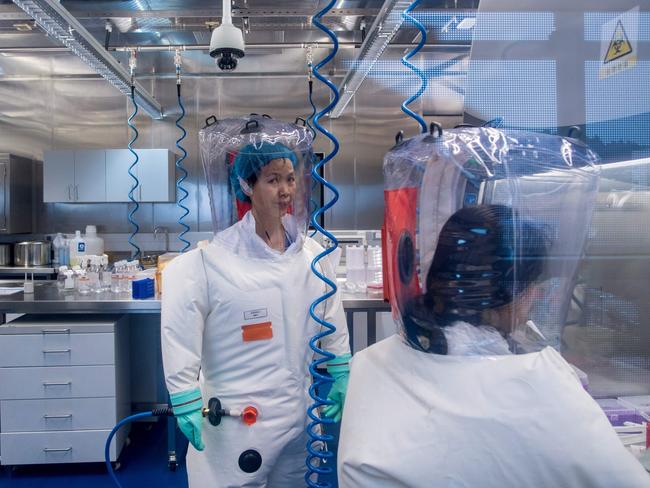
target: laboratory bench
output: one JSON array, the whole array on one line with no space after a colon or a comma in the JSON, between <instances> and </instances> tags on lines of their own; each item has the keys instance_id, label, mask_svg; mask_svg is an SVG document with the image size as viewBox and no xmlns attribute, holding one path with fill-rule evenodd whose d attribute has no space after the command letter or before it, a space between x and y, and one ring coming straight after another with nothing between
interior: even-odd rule
<instances>
[{"instance_id":1,"label":"laboratory bench","mask_svg":"<svg viewBox=\"0 0 650 488\"><path fill-rule=\"evenodd\" d=\"M124 294L115 294L111 292L93 293L86 295L81 295L77 293L62 293L57 287L55 281L34 281L34 294L26 294L21 291L11 293L11 288L18 288L22 287L22 281L0 281L0 314L42 314L93 313L97 314L118 313L160 313L161 302L159 297L144 299L134 299ZM383 300L383 290L368 289L364 292L354 293L348 291L342 286L342 302L346 315L346 319L352 338L353 318L354 313L367 313L367 329L368 345L376 342L377 313L390 311L390 305Z\"/></svg>"}]
</instances>

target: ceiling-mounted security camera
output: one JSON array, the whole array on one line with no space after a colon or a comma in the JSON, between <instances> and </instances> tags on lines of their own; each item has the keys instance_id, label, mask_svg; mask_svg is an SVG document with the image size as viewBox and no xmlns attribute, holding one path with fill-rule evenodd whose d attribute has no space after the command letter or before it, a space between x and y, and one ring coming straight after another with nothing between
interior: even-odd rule
<instances>
[{"instance_id":1,"label":"ceiling-mounted security camera","mask_svg":"<svg viewBox=\"0 0 650 488\"><path fill-rule=\"evenodd\" d=\"M223 17L222 24L212 31L209 53L211 57L216 58L218 67L223 70L234 70L237 66L238 59L244 57L245 53L245 48L242 30L232 25L231 8L230 0L223 0Z\"/></svg>"}]
</instances>

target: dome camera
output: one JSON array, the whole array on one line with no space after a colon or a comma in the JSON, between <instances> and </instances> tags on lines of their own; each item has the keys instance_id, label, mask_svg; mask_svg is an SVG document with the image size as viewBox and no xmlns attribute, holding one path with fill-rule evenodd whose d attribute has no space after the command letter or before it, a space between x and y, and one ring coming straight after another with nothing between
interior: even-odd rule
<instances>
[{"instance_id":1,"label":"dome camera","mask_svg":"<svg viewBox=\"0 0 650 488\"><path fill-rule=\"evenodd\" d=\"M238 59L245 56L243 34L241 30L230 23L224 23L212 31L209 54L216 59L218 67L222 70L227 71L233 70L237 67Z\"/></svg>"}]
</instances>

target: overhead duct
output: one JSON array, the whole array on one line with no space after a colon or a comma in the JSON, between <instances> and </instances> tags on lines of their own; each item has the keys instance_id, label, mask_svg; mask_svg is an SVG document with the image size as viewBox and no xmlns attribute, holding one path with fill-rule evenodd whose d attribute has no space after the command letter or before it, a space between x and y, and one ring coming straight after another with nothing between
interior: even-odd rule
<instances>
[{"instance_id":1,"label":"overhead duct","mask_svg":"<svg viewBox=\"0 0 650 488\"><path fill-rule=\"evenodd\" d=\"M104 47L56 0L13 0L15 4L32 17L39 26L49 35L62 43L88 66L127 96L131 93L131 80L130 75ZM163 117L161 105L136 81L135 86L136 101L152 118L159 119Z\"/></svg>"}]
</instances>

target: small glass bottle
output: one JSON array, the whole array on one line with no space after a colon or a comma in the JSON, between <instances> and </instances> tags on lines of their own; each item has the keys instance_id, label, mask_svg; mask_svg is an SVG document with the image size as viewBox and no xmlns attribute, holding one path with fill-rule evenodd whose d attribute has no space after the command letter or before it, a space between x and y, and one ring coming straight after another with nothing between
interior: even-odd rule
<instances>
[{"instance_id":1,"label":"small glass bottle","mask_svg":"<svg viewBox=\"0 0 650 488\"><path fill-rule=\"evenodd\" d=\"M57 289L62 292L65 288L66 273L68 270L67 266L61 266L58 268L57 283Z\"/></svg>"},{"instance_id":2,"label":"small glass bottle","mask_svg":"<svg viewBox=\"0 0 650 488\"><path fill-rule=\"evenodd\" d=\"M88 295L91 291L91 283L89 278L87 275L85 270L81 269L77 276L76 285L77 292L81 295Z\"/></svg>"}]
</instances>

